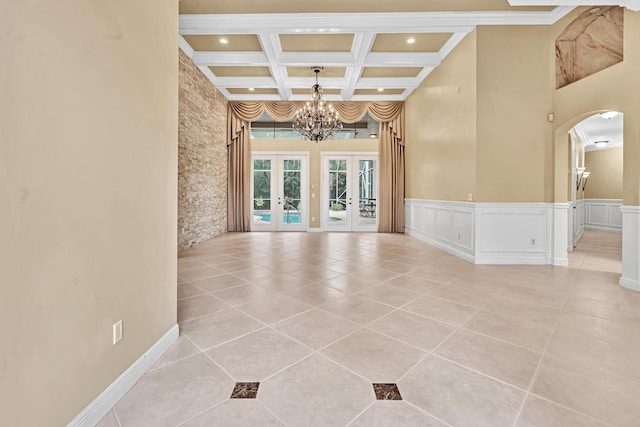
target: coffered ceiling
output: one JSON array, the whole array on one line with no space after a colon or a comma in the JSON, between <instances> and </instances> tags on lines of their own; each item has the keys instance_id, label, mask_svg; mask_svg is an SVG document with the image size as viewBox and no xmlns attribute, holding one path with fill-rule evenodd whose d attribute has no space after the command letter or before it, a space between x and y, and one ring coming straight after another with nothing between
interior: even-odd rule
<instances>
[{"instance_id":1,"label":"coffered ceiling","mask_svg":"<svg viewBox=\"0 0 640 427\"><path fill-rule=\"evenodd\" d=\"M311 67L323 66L319 81L328 100L404 100L462 39L478 25L533 25L550 24L561 18L580 2L569 0L357 0L325 0L319 1L284 0L180 0L180 47L229 100L308 100L315 78Z\"/></svg>"}]
</instances>

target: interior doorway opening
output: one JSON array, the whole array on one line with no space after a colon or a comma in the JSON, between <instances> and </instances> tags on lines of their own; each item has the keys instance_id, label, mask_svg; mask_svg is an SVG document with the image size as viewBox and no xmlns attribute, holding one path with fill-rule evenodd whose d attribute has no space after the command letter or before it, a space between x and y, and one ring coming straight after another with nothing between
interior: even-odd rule
<instances>
[{"instance_id":1,"label":"interior doorway opening","mask_svg":"<svg viewBox=\"0 0 640 427\"><path fill-rule=\"evenodd\" d=\"M571 179L569 180L571 209L569 217L568 238L569 264L573 267L620 274L622 270L622 215L623 169L624 119L622 113L615 111L606 111L591 115L573 126L569 132L570 151L569 155Z\"/></svg>"}]
</instances>

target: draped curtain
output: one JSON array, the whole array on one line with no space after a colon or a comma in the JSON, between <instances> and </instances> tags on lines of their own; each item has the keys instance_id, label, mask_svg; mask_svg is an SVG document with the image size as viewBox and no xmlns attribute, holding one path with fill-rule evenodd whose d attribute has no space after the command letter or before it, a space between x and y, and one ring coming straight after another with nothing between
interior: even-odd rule
<instances>
[{"instance_id":1,"label":"draped curtain","mask_svg":"<svg viewBox=\"0 0 640 427\"><path fill-rule=\"evenodd\" d=\"M367 112L380 123L380 147L379 152L380 174L380 182L378 206L379 216L379 232L394 233L403 233L404 227L404 102L331 102L344 123L353 123L362 119ZM276 121L286 121L295 115L296 111L303 106L304 102L276 101L272 102L229 102L228 119L229 185L229 231L250 231L250 172L251 168L250 135L251 122L260 118L265 111Z\"/></svg>"}]
</instances>

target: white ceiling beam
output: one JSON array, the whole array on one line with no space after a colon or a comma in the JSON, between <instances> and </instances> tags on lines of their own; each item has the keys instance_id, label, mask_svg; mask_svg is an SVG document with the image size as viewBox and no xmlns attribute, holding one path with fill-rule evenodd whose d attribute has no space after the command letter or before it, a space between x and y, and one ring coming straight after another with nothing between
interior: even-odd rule
<instances>
[{"instance_id":1,"label":"white ceiling beam","mask_svg":"<svg viewBox=\"0 0 640 427\"><path fill-rule=\"evenodd\" d=\"M356 33L354 39L352 46L352 53L356 60L354 66L347 69L346 77L347 79L348 85L346 89L342 91L342 96L345 101L349 101L352 97L363 70L365 61L370 52L375 40L376 33L372 32L367 32L365 33Z\"/></svg>"},{"instance_id":2,"label":"white ceiling beam","mask_svg":"<svg viewBox=\"0 0 640 427\"><path fill-rule=\"evenodd\" d=\"M286 90L284 83L286 76L286 68L280 66L277 59L282 53L282 49L279 37L277 33L262 33L258 35L260 43L265 54L269 61L269 66L271 74L276 84L280 96L282 100L287 100L291 93Z\"/></svg>"},{"instance_id":3,"label":"white ceiling beam","mask_svg":"<svg viewBox=\"0 0 640 427\"><path fill-rule=\"evenodd\" d=\"M286 86L292 88L311 88L315 83L315 77L288 77L285 81ZM320 85L324 88L346 88L348 84L347 78L335 77L327 77L323 78L320 74L319 81Z\"/></svg>"},{"instance_id":4,"label":"white ceiling beam","mask_svg":"<svg viewBox=\"0 0 640 427\"><path fill-rule=\"evenodd\" d=\"M355 88L359 89L364 88L379 88L381 87L394 88L417 87L421 81L416 77L405 77L401 78L395 77L380 77L378 78L360 78Z\"/></svg>"},{"instance_id":5,"label":"white ceiling beam","mask_svg":"<svg viewBox=\"0 0 640 427\"><path fill-rule=\"evenodd\" d=\"M229 52L207 51L194 51L191 57L196 65L211 66L266 66L270 65L268 58L263 52Z\"/></svg>"},{"instance_id":6,"label":"white ceiling beam","mask_svg":"<svg viewBox=\"0 0 640 427\"><path fill-rule=\"evenodd\" d=\"M269 14L267 19L265 14L180 14L179 19L179 34L235 34L278 33L302 34L309 33L344 33L363 32L394 33L417 32L466 32L478 25L545 25L553 23L553 11L519 11L463 12L450 12L373 13L291 13Z\"/></svg>"},{"instance_id":7,"label":"white ceiling beam","mask_svg":"<svg viewBox=\"0 0 640 427\"><path fill-rule=\"evenodd\" d=\"M292 95L291 98L292 101L310 101L311 97L311 93L304 95ZM341 95L331 95L323 94L323 98L327 101L334 101L332 102L342 101L343 99Z\"/></svg>"},{"instance_id":8,"label":"white ceiling beam","mask_svg":"<svg viewBox=\"0 0 640 427\"><path fill-rule=\"evenodd\" d=\"M197 66L200 70L211 82L212 83L217 86L218 84L218 79L208 67L204 66Z\"/></svg>"},{"instance_id":9,"label":"white ceiling beam","mask_svg":"<svg viewBox=\"0 0 640 427\"><path fill-rule=\"evenodd\" d=\"M363 65L366 66L402 67L411 66L429 66L433 67L439 65L441 58L440 54L437 52L411 53L413 52L370 52L366 58Z\"/></svg>"},{"instance_id":10,"label":"white ceiling beam","mask_svg":"<svg viewBox=\"0 0 640 427\"><path fill-rule=\"evenodd\" d=\"M179 47L188 57L192 58L194 53L194 50L186 40L183 36L179 35L178 37Z\"/></svg>"},{"instance_id":11,"label":"white ceiling beam","mask_svg":"<svg viewBox=\"0 0 640 427\"><path fill-rule=\"evenodd\" d=\"M292 66L306 66L310 67L315 66L343 66L346 64L355 64L355 59L351 53L352 52L284 52L278 57L278 62L283 65Z\"/></svg>"}]
</instances>

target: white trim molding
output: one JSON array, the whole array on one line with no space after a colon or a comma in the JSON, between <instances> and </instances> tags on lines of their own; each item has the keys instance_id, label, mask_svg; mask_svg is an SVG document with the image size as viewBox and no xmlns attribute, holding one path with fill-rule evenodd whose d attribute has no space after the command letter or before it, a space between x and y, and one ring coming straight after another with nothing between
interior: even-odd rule
<instances>
[{"instance_id":1,"label":"white trim molding","mask_svg":"<svg viewBox=\"0 0 640 427\"><path fill-rule=\"evenodd\" d=\"M616 6L627 7L629 10L636 11L640 10L640 0L507 0L511 6L550 6L565 7L590 6Z\"/></svg>"},{"instance_id":2,"label":"white trim molding","mask_svg":"<svg viewBox=\"0 0 640 427\"><path fill-rule=\"evenodd\" d=\"M493 203L461 202L415 199L405 199L405 230L409 235L476 264L501 264L568 265L567 250L568 229L567 231L569 203ZM559 228L554 234L554 226Z\"/></svg>"},{"instance_id":3,"label":"white trim molding","mask_svg":"<svg viewBox=\"0 0 640 427\"><path fill-rule=\"evenodd\" d=\"M622 274L619 282L620 286L640 292L640 206L622 206L620 209L622 216Z\"/></svg>"},{"instance_id":4,"label":"white trim molding","mask_svg":"<svg viewBox=\"0 0 640 427\"><path fill-rule=\"evenodd\" d=\"M178 339L179 335L179 326L176 324L170 329L164 335L127 369L95 399L66 426L71 427L95 426L115 405L143 376Z\"/></svg>"}]
</instances>

